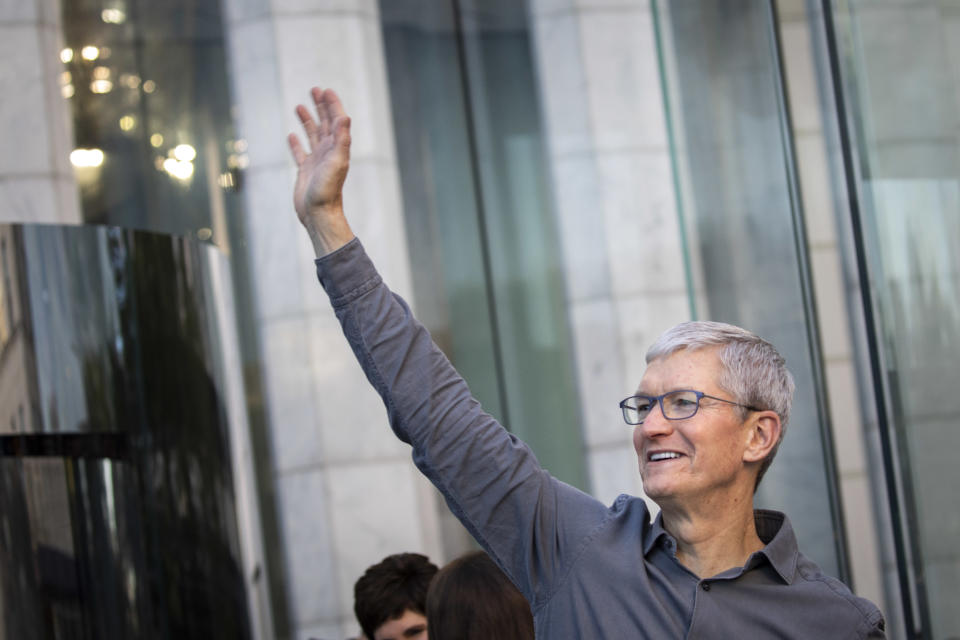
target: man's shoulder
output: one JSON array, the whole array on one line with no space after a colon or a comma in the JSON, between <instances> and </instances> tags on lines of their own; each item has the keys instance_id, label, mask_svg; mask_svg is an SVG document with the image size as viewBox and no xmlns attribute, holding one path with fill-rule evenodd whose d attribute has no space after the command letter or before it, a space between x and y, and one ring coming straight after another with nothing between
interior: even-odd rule
<instances>
[{"instance_id":1,"label":"man's shoulder","mask_svg":"<svg viewBox=\"0 0 960 640\"><path fill-rule=\"evenodd\" d=\"M807 589L811 590L811 595L822 603L824 615L836 615L844 613L858 618L864 628L878 626L883 629L883 616L878 607L868 599L858 596L851 591L849 587L838 579L824 573L818 565L801 553L798 553L797 577L802 585Z\"/></svg>"}]
</instances>

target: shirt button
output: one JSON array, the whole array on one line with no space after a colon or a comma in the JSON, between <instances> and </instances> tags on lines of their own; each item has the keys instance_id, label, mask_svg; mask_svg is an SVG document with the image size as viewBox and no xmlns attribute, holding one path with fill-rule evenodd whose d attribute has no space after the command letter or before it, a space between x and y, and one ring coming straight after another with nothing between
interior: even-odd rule
<instances>
[{"instance_id":1,"label":"shirt button","mask_svg":"<svg viewBox=\"0 0 960 640\"><path fill-rule=\"evenodd\" d=\"M704 591L709 591L711 587L710 583L706 582L701 582L701 586Z\"/></svg>"}]
</instances>

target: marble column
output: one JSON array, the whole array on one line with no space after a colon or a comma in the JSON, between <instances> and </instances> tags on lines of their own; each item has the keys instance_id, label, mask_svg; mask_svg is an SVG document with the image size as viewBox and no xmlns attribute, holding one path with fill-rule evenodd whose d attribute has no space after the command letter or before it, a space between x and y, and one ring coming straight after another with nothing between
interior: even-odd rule
<instances>
[{"instance_id":1,"label":"marble column","mask_svg":"<svg viewBox=\"0 0 960 640\"><path fill-rule=\"evenodd\" d=\"M690 316L658 67L653 20L648 1L534 0L531 13L566 276L592 491L602 501L610 502L620 493L642 494L629 427L620 420L616 403L635 389L643 373L645 348L664 330Z\"/></svg>"},{"instance_id":2,"label":"marble column","mask_svg":"<svg viewBox=\"0 0 960 640\"><path fill-rule=\"evenodd\" d=\"M63 66L60 58L62 47L60 3L56 0L5 0L0 3L0 92L0 104L0 222L80 223L79 196L69 158L73 143L69 103L61 91Z\"/></svg>"},{"instance_id":3,"label":"marble column","mask_svg":"<svg viewBox=\"0 0 960 640\"><path fill-rule=\"evenodd\" d=\"M248 146L249 165L244 174L249 258L254 280L271 445L270 479L279 521L291 637L343 637L359 631L352 614L352 585L365 568L390 553L419 550L441 561L434 492L411 464L408 447L396 440L388 426L383 404L363 376L315 277L312 249L291 206L295 169L286 146L286 133L300 130L293 106L308 102L311 86L336 88L353 120L352 161L343 199L352 225L392 288L411 300L411 287L378 8L376 0L230 0L226 2L231 74L238 129Z\"/></svg>"}]
</instances>

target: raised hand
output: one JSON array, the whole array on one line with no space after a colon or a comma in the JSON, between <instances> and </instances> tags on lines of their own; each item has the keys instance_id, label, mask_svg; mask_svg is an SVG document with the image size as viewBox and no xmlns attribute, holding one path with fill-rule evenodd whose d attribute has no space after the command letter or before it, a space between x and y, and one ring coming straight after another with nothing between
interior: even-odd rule
<instances>
[{"instance_id":1,"label":"raised hand","mask_svg":"<svg viewBox=\"0 0 960 640\"><path fill-rule=\"evenodd\" d=\"M318 256L329 253L350 241L354 237L343 213L342 189L349 168L350 122L336 93L332 89L321 90L315 86L311 91L318 118L316 122L306 106L297 105L296 112L303 126L309 152L305 150L297 136L291 133L287 141L299 169L294 190L294 206L299 219L309 233Z\"/></svg>"}]
</instances>

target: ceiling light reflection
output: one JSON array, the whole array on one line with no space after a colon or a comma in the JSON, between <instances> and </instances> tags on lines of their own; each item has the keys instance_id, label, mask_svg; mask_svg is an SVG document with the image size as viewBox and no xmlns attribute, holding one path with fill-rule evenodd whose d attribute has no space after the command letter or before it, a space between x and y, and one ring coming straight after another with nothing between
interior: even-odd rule
<instances>
[{"instance_id":1,"label":"ceiling light reflection","mask_svg":"<svg viewBox=\"0 0 960 640\"><path fill-rule=\"evenodd\" d=\"M156 88L156 84L153 80L148 80L143 83L143 88L144 92L149 94L154 92Z\"/></svg>"},{"instance_id":2,"label":"ceiling light reflection","mask_svg":"<svg viewBox=\"0 0 960 640\"><path fill-rule=\"evenodd\" d=\"M133 129L136 125L136 121L134 117L130 115L126 115L120 118L119 123L121 130L125 131L129 131Z\"/></svg>"},{"instance_id":3,"label":"ceiling light reflection","mask_svg":"<svg viewBox=\"0 0 960 640\"><path fill-rule=\"evenodd\" d=\"M194 172L194 166L192 162L186 162L177 160L173 158L168 158L162 163L163 170L173 177L182 181L186 181L190 179Z\"/></svg>"},{"instance_id":4,"label":"ceiling light reflection","mask_svg":"<svg viewBox=\"0 0 960 640\"><path fill-rule=\"evenodd\" d=\"M172 154L175 159L182 162L190 162L197 156L195 148L188 144L180 144L173 149Z\"/></svg>"},{"instance_id":5,"label":"ceiling light reflection","mask_svg":"<svg viewBox=\"0 0 960 640\"><path fill-rule=\"evenodd\" d=\"M131 89L136 89L140 84L141 80L137 75L133 74L126 73L122 73L119 77L119 82L124 86Z\"/></svg>"},{"instance_id":6,"label":"ceiling light reflection","mask_svg":"<svg viewBox=\"0 0 960 640\"><path fill-rule=\"evenodd\" d=\"M70 161L73 166L79 168L89 168L101 166L104 160L104 155L103 151L97 148L86 149L82 148L78 148L73 150L70 154Z\"/></svg>"},{"instance_id":7,"label":"ceiling light reflection","mask_svg":"<svg viewBox=\"0 0 960 640\"><path fill-rule=\"evenodd\" d=\"M97 47L90 45L81 48L81 56L84 60L91 61L96 60L100 55L100 51Z\"/></svg>"},{"instance_id":8,"label":"ceiling light reflection","mask_svg":"<svg viewBox=\"0 0 960 640\"><path fill-rule=\"evenodd\" d=\"M158 148L163 144L164 138L161 133L153 133L150 138L150 142L153 147Z\"/></svg>"},{"instance_id":9,"label":"ceiling light reflection","mask_svg":"<svg viewBox=\"0 0 960 640\"><path fill-rule=\"evenodd\" d=\"M74 96L75 92L75 88L73 84L69 84L62 86L61 91L63 97L68 99Z\"/></svg>"},{"instance_id":10,"label":"ceiling light reflection","mask_svg":"<svg viewBox=\"0 0 960 640\"><path fill-rule=\"evenodd\" d=\"M71 62L74 57L74 52L72 48L63 48L60 53L60 57L61 61L65 64Z\"/></svg>"},{"instance_id":11,"label":"ceiling light reflection","mask_svg":"<svg viewBox=\"0 0 960 640\"><path fill-rule=\"evenodd\" d=\"M101 13L101 18L104 23L113 24L122 24L126 18L125 14L121 9L113 8L103 9Z\"/></svg>"},{"instance_id":12,"label":"ceiling light reflection","mask_svg":"<svg viewBox=\"0 0 960 640\"><path fill-rule=\"evenodd\" d=\"M90 87L91 92L95 94L102 94L109 93L113 87L113 83L109 80L95 80L91 82Z\"/></svg>"}]
</instances>

